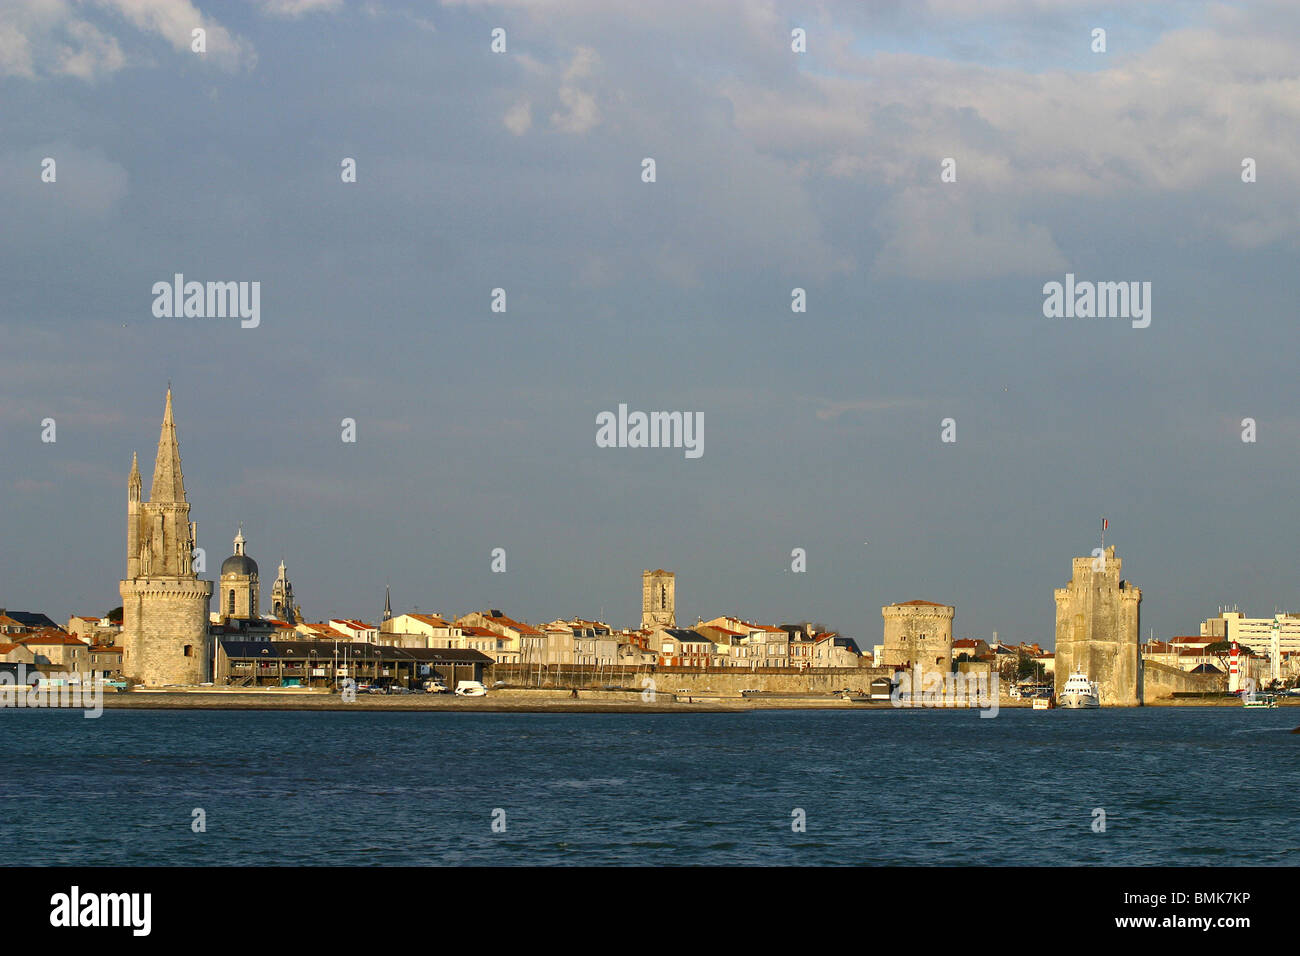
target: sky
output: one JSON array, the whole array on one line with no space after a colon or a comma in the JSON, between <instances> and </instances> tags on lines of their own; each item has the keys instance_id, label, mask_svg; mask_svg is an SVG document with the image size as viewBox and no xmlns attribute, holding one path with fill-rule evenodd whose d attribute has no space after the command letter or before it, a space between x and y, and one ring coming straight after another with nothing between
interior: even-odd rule
<instances>
[{"instance_id":1,"label":"sky","mask_svg":"<svg viewBox=\"0 0 1300 956\"><path fill-rule=\"evenodd\" d=\"M212 578L240 525L261 571L263 604L282 558L307 619L378 617L389 584L395 609L457 615L491 607L536 623L577 615L637 627L642 569L675 570L680 625L726 613L764 624L812 620L871 645L881 640L881 605L920 598L956 605L954 636L1053 644L1054 591L1098 542L1103 515L1129 581L1142 589L1142 638L1192 633L1224 603L1258 616L1300 607L1294 470L1300 439L1296 262L1300 225L1300 7L1292 3L1080 3L1069 0L778 3L759 0L533 0L364 3L341 0L9 0L0 7L0 448L4 449L0 606L65 616L114 608L125 567L126 482L133 450L148 483L170 381L191 509ZM1151 283L1149 327L1121 318L1045 317L1044 284L1077 280ZM702 415L704 449L597 447L597 415L620 408ZM154 283L186 280L260 282L260 319L155 316Z\"/></svg>"}]
</instances>

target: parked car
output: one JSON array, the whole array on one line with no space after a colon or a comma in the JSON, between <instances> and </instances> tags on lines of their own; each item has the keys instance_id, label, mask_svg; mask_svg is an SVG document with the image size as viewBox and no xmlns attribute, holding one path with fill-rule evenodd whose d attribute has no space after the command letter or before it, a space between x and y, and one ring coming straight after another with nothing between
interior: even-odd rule
<instances>
[{"instance_id":1,"label":"parked car","mask_svg":"<svg viewBox=\"0 0 1300 956\"><path fill-rule=\"evenodd\" d=\"M455 692L455 696L476 697L486 696L487 690L481 682L477 681L459 681Z\"/></svg>"},{"instance_id":2,"label":"parked car","mask_svg":"<svg viewBox=\"0 0 1300 956\"><path fill-rule=\"evenodd\" d=\"M441 679L435 678L431 678L425 681L424 690L428 693L447 693L448 689L446 685Z\"/></svg>"},{"instance_id":3,"label":"parked car","mask_svg":"<svg viewBox=\"0 0 1300 956\"><path fill-rule=\"evenodd\" d=\"M393 695L403 695L412 693L411 690L403 685L397 683L393 683L387 686L387 693Z\"/></svg>"}]
</instances>

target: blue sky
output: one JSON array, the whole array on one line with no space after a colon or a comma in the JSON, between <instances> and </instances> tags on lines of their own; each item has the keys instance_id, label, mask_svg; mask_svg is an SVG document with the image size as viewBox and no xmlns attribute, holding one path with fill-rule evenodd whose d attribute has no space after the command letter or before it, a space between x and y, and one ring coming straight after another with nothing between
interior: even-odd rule
<instances>
[{"instance_id":1,"label":"blue sky","mask_svg":"<svg viewBox=\"0 0 1300 956\"><path fill-rule=\"evenodd\" d=\"M376 616L389 582L396 606L458 614L493 606L535 622L574 614L636 625L642 568L675 569L681 622L728 612L763 622L814 619L872 645L880 639L880 605L919 597L956 604L956 635L1051 642L1053 595L1108 515L1126 576L1144 590L1142 636L1190 633L1223 602L1260 614L1300 608L1292 470L1300 437L1295 369L1300 160L1300 14L1289 4L1082 4L1059 0L853 4L524 2L392 3L18 0L0 13L1 333L9 359L0 386L6 550L0 560L0 604L62 616L112 608L124 569L125 483L133 449L148 476L170 379L198 540L216 567L241 521L267 590L282 557L309 618ZM179 271L191 279L261 281L262 323L153 317L151 285ZM1151 281L1153 322L1044 318L1042 285L1069 273L1096 281ZM702 412L706 452L595 447L596 414L619 407ZM193 25L208 29L208 53L189 52ZM807 28L809 54L791 53L789 31ZM1107 28L1108 53L1090 52L1092 26ZM342 157L357 159L358 182L340 182ZM358 443L340 442L342 418L357 419ZM507 549L507 573L489 571L492 548ZM939 182L942 158L957 159L957 182ZM793 287L807 289L808 312L790 312ZM1258 182L1241 183L1240 161L1257 159ZM489 311L494 287L507 289L508 312ZM1240 421L1256 418L1259 441L1242 443ZM794 547L808 550L807 573L790 572ZM45 156L57 159L57 183L39 181ZM40 442L43 418L57 420L58 442ZM945 417L957 419L957 442L939 442ZM496 26L507 30L506 54L488 49ZM645 156L656 158L657 182L639 178Z\"/></svg>"}]
</instances>

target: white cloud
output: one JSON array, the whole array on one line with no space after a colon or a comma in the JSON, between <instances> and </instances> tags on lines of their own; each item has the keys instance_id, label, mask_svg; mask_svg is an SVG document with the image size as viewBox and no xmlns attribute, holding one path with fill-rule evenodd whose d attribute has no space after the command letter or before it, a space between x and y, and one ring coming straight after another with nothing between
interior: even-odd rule
<instances>
[{"instance_id":1,"label":"white cloud","mask_svg":"<svg viewBox=\"0 0 1300 956\"><path fill-rule=\"evenodd\" d=\"M0 74L35 79L41 76L68 76L90 82L119 71L131 63L132 58L121 48L127 37L117 32L124 22L139 32L166 40L176 51L191 55L192 30L201 26L206 32L207 52L201 58L229 71L251 67L256 58L251 45L199 11L189 0L93 0L75 5L63 0L6 0L0 7ZM88 17L99 13L95 23Z\"/></svg>"},{"instance_id":2,"label":"white cloud","mask_svg":"<svg viewBox=\"0 0 1300 956\"><path fill-rule=\"evenodd\" d=\"M531 105L527 100L522 100L508 110L503 119L503 123L510 132L517 136L524 135L532 126Z\"/></svg>"},{"instance_id":3,"label":"white cloud","mask_svg":"<svg viewBox=\"0 0 1300 956\"><path fill-rule=\"evenodd\" d=\"M330 12L341 8L341 0L265 0L264 12L274 16L293 18L316 12Z\"/></svg>"},{"instance_id":4,"label":"white cloud","mask_svg":"<svg viewBox=\"0 0 1300 956\"><path fill-rule=\"evenodd\" d=\"M600 123L600 113L594 95L580 86L578 81L590 79L601 61L593 49L579 46L564 72L562 82L557 95L564 110L551 113L551 124L562 131L579 134L587 132Z\"/></svg>"}]
</instances>

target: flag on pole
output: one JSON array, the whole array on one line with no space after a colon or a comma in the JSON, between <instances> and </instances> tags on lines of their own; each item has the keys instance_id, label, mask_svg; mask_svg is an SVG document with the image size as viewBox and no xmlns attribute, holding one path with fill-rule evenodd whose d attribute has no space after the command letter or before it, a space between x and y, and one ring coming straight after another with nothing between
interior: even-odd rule
<instances>
[{"instance_id":1,"label":"flag on pole","mask_svg":"<svg viewBox=\"0 0 1300 956\"><path fill-rule=\"evenodd\" d=\"M1106 531L1108 528L1108 519L1102 517L1102 532Z\"/></svg>"}]
</instances>

